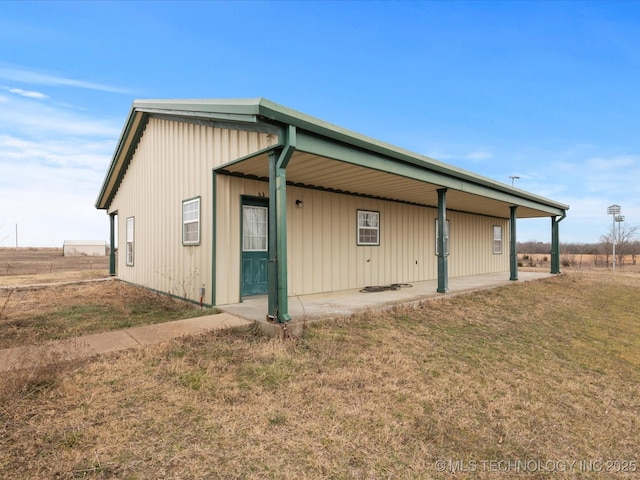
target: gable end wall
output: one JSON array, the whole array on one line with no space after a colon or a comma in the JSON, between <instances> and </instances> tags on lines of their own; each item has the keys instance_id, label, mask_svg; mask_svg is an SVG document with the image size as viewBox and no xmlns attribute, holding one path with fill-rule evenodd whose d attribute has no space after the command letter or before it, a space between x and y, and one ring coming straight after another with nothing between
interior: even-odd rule
<instances>
[{"instance_id":1,"label":"gable end wall","mask_svg":"<svg viewBox=\"0 0 640 480\"><path fill-rule=\"evenodd\" d=\"M118 212L117 243L119 251L117 267L118 278L136 284L196 301L200 300L200 287L205 287L205 304L210 302L212 289L212 168L277 143L277 135L212 127L151 117L146 127L120 186L110 206L109 213ZM197 197L201 198L200 227L200 244L196 246L182 246L182 201ZM134 217L134 266L125 265L125 222L128 217Z\"/></svg>"}]
</instances>

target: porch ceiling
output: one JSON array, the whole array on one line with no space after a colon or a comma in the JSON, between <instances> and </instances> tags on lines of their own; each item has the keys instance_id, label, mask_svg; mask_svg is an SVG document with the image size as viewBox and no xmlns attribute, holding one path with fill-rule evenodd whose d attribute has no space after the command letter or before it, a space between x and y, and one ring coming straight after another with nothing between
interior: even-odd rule
<instances>
[{"instance_id":1,"label":"porch ceiling","mask_svg":"<svg viewBox=\"0 0 640 480\"><path fill-rule=\"evenodd\" d=\"M309 187L333 190L341 192L375 197L437 207L437 191L441 186L395 174L344 162L304 152L295 151L286 169L286 181ZM467 192L449 188L447 192L447 209L504 218L510 218L510 207L515 204ZM226 165L220 169L220 173L256 177L267 179L269 175L269 152L263 152L254 156ZM550 213L525 206L519 206L517 210L517 218L548 217Z\"/></svg>"}]
</instances>

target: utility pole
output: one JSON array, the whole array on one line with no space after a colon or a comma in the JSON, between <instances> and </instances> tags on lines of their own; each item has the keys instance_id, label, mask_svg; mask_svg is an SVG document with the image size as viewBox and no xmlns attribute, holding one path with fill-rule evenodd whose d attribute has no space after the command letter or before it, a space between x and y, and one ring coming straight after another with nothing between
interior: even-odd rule
<instances>
[{"instance_id":1,"label":"utility pole","mask_svg":"<svg viewBox=\"0 0 640 480\"><path fill-rule=\"evenodd\" d=\"M18 248L18 225L16 222L15 227L15 235L16 247L16 251Z\"/></svg>"}]
</instances>

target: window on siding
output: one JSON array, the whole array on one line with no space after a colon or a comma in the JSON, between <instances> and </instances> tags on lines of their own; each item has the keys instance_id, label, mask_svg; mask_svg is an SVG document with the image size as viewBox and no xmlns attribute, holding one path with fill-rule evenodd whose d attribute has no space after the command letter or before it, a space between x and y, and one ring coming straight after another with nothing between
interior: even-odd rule
<instances>
[{"instance_id":1,"label":"window on siding","mask_svg":"<svg viewBox=\"0 0 640 480\"><path fill-rule=\"evenodd\" d=\"M200 242L200 198L196 198L194 199L186 200L182 202L182 221L183 225L182 230L182 239L183 245L198 245Z\"/></svg>"},{"instance_id":2,"label":"window on siding","mask_svg":"<svg viewBox=\"0 0 640 480\"><path fill-rule=\"evenodd\" d=\"M446 220L445 223L444 242L445 240L445 255L449 255L449 220ZM435 224L435 255L439 255L439 225L438 219L436 217Z\"/></svg>"},{"instance_id":3,"label":"window on siding","mask_svg":"<svg viewBox=\"0 0 640 480\"><path fill-rule=\"evenodd\" d=\"M503 242L502 233L502 227L494 224L493 229L493 254L502 254L502 246Z\"/></svg>"},{"instance_id":4,"label":"window on siding","mask_svg":"<svg viewBox=\"0 0 640 480\"><path fill-rule=\"evenodd\" d=\"M376 246L380 244L380 239L379 235L380 231L380 213L376 211L357 210L357 221L358 229L357 233L358 237L357 245L374 245Z\"/></svg>"},{"instance_id":5,"label":"window on siding","mask_svg":"<svg viewBox=\"0 0 640 480\"><path fill-rule=\"evenodd\" d=\"M130 217L126 219L126 236L125 240L126 246L126 266L134 266L134 217Z\"/></svg>"}]
</instances>

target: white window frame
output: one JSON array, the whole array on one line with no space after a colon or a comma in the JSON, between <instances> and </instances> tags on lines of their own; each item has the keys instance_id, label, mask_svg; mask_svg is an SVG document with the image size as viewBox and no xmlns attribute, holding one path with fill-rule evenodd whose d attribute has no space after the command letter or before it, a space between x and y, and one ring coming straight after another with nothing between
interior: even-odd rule
<instances>
[{"instance_id":1,"label":"white window frame","mask_svg":"<svg viewBox=\"0 0 640 480\"><path fill-rule=\"evenodd\" d=\"M380 211L364 210L357 209L357 246L380 246ZM366 233L366 237L370 237L373 232L375 232L375 241L367 240L363 240L362 235Z\"/></svg>"},{"instance_id":2,"label":"white window frame","mask_svg":"<svg viewBox=\"0 0 640 480\"><path fill-rule=\"evenodd\" d=\"M450 222L447 218L445 221L445 254L447 257L450 253L449 242L450 226ZM439 244L438 240L439 232L439 223L437 217L435 220L435 255L439 255Z\"/></svg>"},{"instance_id":3,"label":"white window frame","mask_svg":"<svg viewBox=\"0 0 640 480\"><path fill-rule=\"evenodd\" d=\"M199 245L200 241L201 197L194 197L196 198L187 199L182 202L182 245ZM187 227L196 224L196 239L187 239ZM195 218L186 214L192 213L191 211L185 212L185 207L189 207L197 204L197 210L193 211L196 213Z\"/></svg>"},{"instance_id":4,"label":"white window frame","mask_svg":"<svg viewBox=\"0 0 640 480\"><path fill-rule=\"evenodd\" d=\"M493 225L493 254L503 254L503 230L502 226L498 225Z\"/></svg>"},{"instance_id":5,"label":"white window frame","mask_svg":"<svg viewBox=\"0 0 640 480\"><path fill-rule=\"evenodd\" d=\"M135 221L134 217L129 217L126 219L125 238L125 262L127 266L134 266L134 237Z\"/></svg>"}]
</instances>

